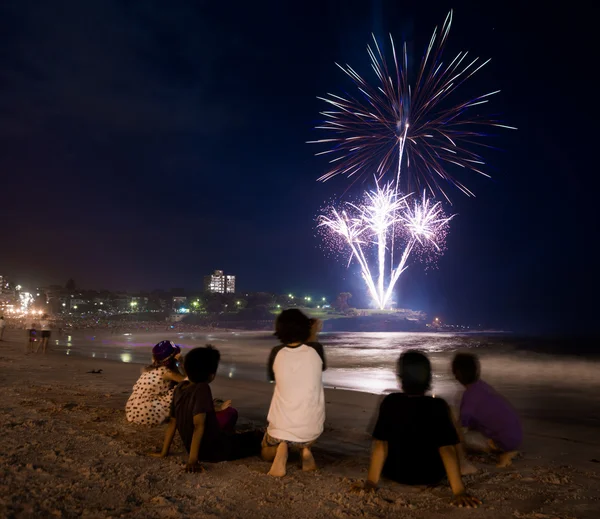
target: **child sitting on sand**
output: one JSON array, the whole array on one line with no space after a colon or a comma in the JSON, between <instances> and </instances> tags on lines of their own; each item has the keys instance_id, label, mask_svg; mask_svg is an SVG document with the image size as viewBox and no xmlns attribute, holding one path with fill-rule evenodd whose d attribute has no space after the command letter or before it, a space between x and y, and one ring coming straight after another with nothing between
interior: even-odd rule
<instances>
[{"instance_id":1,"label":"child sitting on sand","mask_svg":"<svg viewBox=\"0 0 600 519\"><path fill-rule=\"evenodd\" d=\"M466 447L489 452L493 451L498 453L498 467L506 467L510 465L522 441L522 426L518 415L510 403L485 382L480 379L480 368L478 359L475 355L464 353L457 353L452 364L452 371L457 380L466 388L460 404L460 422L463 427L468 429L464 436Z\"/></svg>"},{"instance_id":2,"label":"child sitting on sand","mask_svg":"<svg viewBox=\"0 0 600 519\"><path fill-rule=\"evenodd\" d=\"M133 391L126 405L126 416L128 421L143 425L157 425L166 422L170 415L170 409L175 386L184 379L178 368L181 352L180 347L169 341L161 341L152 350L152 364L144 369L140 377L134 386ZM225 401L215 399L214 403L218 422L221 429L228 431L234 431L238 416L237 410L231 407L231 400Z\"/></svg>"},{"instance_id":3,"label":"child sitting on sand","mask_svg":"<svg viewBox=\"0 0 600 519\"><path fill-rule=\"evenodd\" d=\"M272 349L268 365L269 380L276 382L268 416L268 427L262 443L262 457L267 461L273 461L269 474L276 477L285 477L289 446L301 448L302 468L306 471L315 470L316 466L311 450L312 446L323 431L325 416L325 404L322 380L322 373L326 368L323 346L316 341L321 325L320 321L310 319L299 310L291 309L281 312L276 321L276 335L283 344Z\"/></svg>"},{"instance_id":4,"label":"child sitting on sand","mask_svg":"<svg viewBox=\"0 0 600 519\"><path fill-rule=\"evenodd\" d=\"M193 349L184 358L184 368L189 379L176 386L171 407L171 416L161 453L150 454L156 457L164 457L168 455L175 432L178 431L189 456L185 469L188 472L204 472L199 460L214 462L233 460L256 455L260 452L260 437L254 432L239 434L224 431L219 426L209 383L214 380L220 359L220 352L210 346Z\"/></svg>"},{"instance_id":5,"label":"child sitting on sand","mask_svg":"<svg viewBox=\"0 0 600 519\"><path fill-rule=\"evenodd\" d=\"M443 399L426 396L425 393L429 390L432 376L429 359L422 353L415 351L408 351L400 356L397 368L397 375L401 381L402 393L391 393L384 398L380 406L378 418L373 433L373 442L371 459L367 481L361 486L355 485L354 490L375 491L382 475L403 484L412 485L436 485L447 475L454 497L451 504L462 507L476 507L481 503L478 499L467 494L461 478L459 461L456 448L459 440L447 403Z\"/></svg>"},{"instance_id":6,"label":"child sitting on sand","mask_svg":"<svg viewBox=\"0 0 600 519\"><path fill-rule=\"evenodd\" d=\"M166 421L169 417L171 402L175 385L185 379L180 373L177 366L181 352L180 347L169 341L162 341L153 347L152 354L152 364L145 368L134 386L133 391L126 404L126 416L128 421L143 425L157 425Z\"/></svg>"}]
</instances>

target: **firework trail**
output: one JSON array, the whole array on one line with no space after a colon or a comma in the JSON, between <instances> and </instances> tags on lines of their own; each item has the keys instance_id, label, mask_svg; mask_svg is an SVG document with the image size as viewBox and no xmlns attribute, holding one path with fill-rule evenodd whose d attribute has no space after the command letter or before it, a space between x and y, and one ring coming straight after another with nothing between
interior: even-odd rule
<instances>
[{"instance_id":1,"label":"firework trail","mask_svg":"<svg viewBox=\"0 0 600 519\"><path fill-rule=\"evenodd\" d=\"M443 53L452 22L452 11L449 12L439 33L436 26L413 82L409 82L406 42L399 57L396 51L394 42L390 34L393 64L390 68L381 49L373 35L373 46L366 47L380 85L371 85L349 65L336 65L351 78L360 93L358 97L329 94L321 99L333 108L320 113L326 118L318 128L332 133L331 137L309 142L328 145L328 149L316 155L332 155L330 170L318 180L325 181L339 174L357 178L375 173L378 181L393 176L398 191L406 193L427 189L433 196L439 193L450 200L440 181L453 185L469 196L474 195L464 184L447 172L446 167L452 165L487 176L483 170L484 162L479 154L469 149L476 145L489 147L479 141L486 134L477 128L490 126L514 129L493 119L486 119L474 114L471 108L488 102L490 97L500 92L493 91L462 102L450 102L450 98L460 86L490 62L468 57L468 52L461 52L449 62L443 61ZM405 165L409 174L401 174Z\"/></svg>"},{"instance_id":2,"label":"firework trail","mask_svg":"<svg viewBox=\"0 0 600 519\"><path fill-rule=\"evenodd\" d=\"M400 276L408 266L408 260L415 247L419 246L424 249L432 248L438 251L442 248L449 222L452 217L445 216L440 202L432 203L423 192L423 198L411 200L411 196L400 196L393 182L381 187L377 185L376 190L365 193L364 203L358 204L346 202L341 209L331 208L328 214L319 216L319 226L327 229L334 238L340 239L349 246L352 258L356 259L371 297L378 308L383 309L389 304L395 286ZM397 234L404 244L404 250L397 264L393 263L393 251L386 246L392 234ZM369 263L369 258L374 248L377 259L377 283ZM390 257L391 275L386 287L385 269L386 257Z\"/></svg>"}]
</instances>

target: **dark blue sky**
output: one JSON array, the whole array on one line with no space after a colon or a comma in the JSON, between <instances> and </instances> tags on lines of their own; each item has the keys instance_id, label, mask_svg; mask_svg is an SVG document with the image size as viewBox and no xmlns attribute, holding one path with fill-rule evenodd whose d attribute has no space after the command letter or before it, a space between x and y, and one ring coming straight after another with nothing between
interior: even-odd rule
<instances>
[{"instance_id":1,"label":"dark blue sky","mask_svg":"<svg viewBox=\"0 0 600 519\"><path fill-rule=\"evenodd\" d=\"M533 330L552 330L592 323L598 280L596 269L596 172L593 116L595 89L591 21L585 13L562 6L560 10L540 9L533 3L351 1L245 2L74 0L3 2L0 11L0 190L3 220L0 269L14 278L37 284L63 283L72 276L80 286L111 289L200 288L203 276L218 267L237 275L240 289L332 295L348 288L359 301L364 290L355 270L324 257L314 231L314 216L325 200L342 193L348 185L341 177L322 185L314 181L328 166L306 142L322 135L312 129L323 106L315 96L352 88L333 61L348 62L362 72L368 66L365 48L371 32L406 40L417 60L435 27L453 6L456 14L447 52L467 50L493 61L466 89L478 93L502 88L489 109L520 131L500 133L489 142L501 149L486 154L493 180L466 178L477 199L454 194L456 218L453 222L446 253L433 273L412 266L400 282L399 305L422 309L450 320Z\"/></svg>"}]
</instances>

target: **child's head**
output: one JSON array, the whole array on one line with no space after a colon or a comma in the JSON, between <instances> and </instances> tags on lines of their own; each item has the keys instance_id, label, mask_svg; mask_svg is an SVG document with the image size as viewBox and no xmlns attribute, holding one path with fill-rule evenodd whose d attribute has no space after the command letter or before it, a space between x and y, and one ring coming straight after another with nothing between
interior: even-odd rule
<instances>
[{"instance_id":1,"label":"child's head","mask_svg":"<svg viewBox=\"0 0 600 519\"><path fill-rule=\"evenodd\" d=\"M153 363L153 367L158 367L165 366L174 371L176 370L176 366L177 358L181 351L180 347L174 344L173 342L165 340L160 342L154 346L152 351Z\"/></svg>"},{"instance_id":2,"label":"child's head","mask_svg":"<svg viewBox=\"0 0 600 519\"><path fill-rule=\"evenodd\" d=\"M209 345L205 347L194 348L185 355L184 362L184 367L186 374L190 381L195 383L208 382L210 383L214 378L216 374L220 360L220 354L218 350Z\"/></svg>"},{"instance_id":3,"label":"child's head","mask_svg":"<svg viewBox=\"0 0 600 519\"><path fill-rule=\"evenodd\" d=\"M432 376L430 362L426 355L416 350L409 350L402 354L398 361L397 370L397 374L401 381L401 386L404 393L411 395L423 395L430 389Z\"/></svg>"},{"instance_id":4,"label":"child's head","mask_svg":"<svg viewBox=\"0 0 600 519\"><path fill-rule=\"evenodd\" d=\"M281 312L276 321L276 329L275 334L283 344L287 344L304 343L310 338L312 321L303 313L297 309L289 309Z\"/></svg>"},{"instance_id":5,"label":"child's head","mask_svg":"<svg viewBox=\"0 0 600 519\"><path fill-rule=\"evenodd\" d=\"M454 358L452 364L452 370L455 377L462 385L467 386L476 382L479 380L480 370L479 361L475 355L467 353L457 353Z\"/></svg>"}]
</instances>

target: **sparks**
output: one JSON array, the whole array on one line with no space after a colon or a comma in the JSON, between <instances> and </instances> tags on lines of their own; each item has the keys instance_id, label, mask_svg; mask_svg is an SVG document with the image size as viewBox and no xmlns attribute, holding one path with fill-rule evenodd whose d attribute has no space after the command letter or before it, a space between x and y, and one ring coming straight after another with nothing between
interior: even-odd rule
<instances>
[{"instance_id":1,"label":"sparks","mask_svg":"<svg viewBox=\"0 0 600 519\"><path fill-rule=\"evenodd\" d=\"M433 197L440 194L450 201L444 185L451 184L470 197L474 193L446 169L451 164L488 177L482 168L485 164L483 158L471 149L476 145L489 147L479 141L486 135L477 128L492 127L515 129L496 120L481 117L474 113L473 107L487 103L496 90L462 102L451 101L451 97L461 85L490 62L468 57L468 52L461 52L449 62L441 60L452 22L452 11L449 12L439 33L436 26L413 82L409 82L407 47L405 43L399 57L390 34L390 40L393 58L393 67L388 66L382 49L373 35L373 46L366 46L379 85L372 85L348 65L336 65L353 81L359 92L359 96L328 94L320 99L332 108L321 113L326 119L317 128L334 134L328 138L308 142L326 145L328 149L316 155L330 155L330 170L318 179L324 181L338 175L357 178L375 173L378 181L383 179L394 180L399 191L408 192L427 190Z\"/></svg>"},{"instance_id":2,"label":"sparks","mask_svg":"<svg viewBox=\"0 0 600 519\"><path fill-rule=\"evenodd\" d=\"M420 246L423 250L431 249L441 251L449 222L452 218L445 215L439 202L433 204L424 191L422 198L411 199L411 195L403 196L398 192L393 182L381 186L377 185L375 190L366 193L363 203L344 202L342 209L332 208L326 214L320 215L318 225L342 240L350 252L350 260L354 259L360 265L361 273L373 302L380 310L389 306L394 288L400 276L408 267L411 254ZM377 258L373 269L369 261L373 254ZM400 253L400 259L394 264L394 252ZM391 270L389 275L386 274L388 262Z\"/></svg>"}]
</instances>

